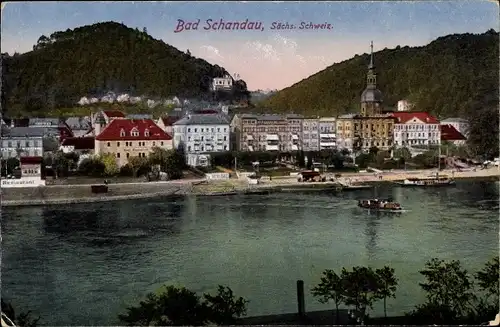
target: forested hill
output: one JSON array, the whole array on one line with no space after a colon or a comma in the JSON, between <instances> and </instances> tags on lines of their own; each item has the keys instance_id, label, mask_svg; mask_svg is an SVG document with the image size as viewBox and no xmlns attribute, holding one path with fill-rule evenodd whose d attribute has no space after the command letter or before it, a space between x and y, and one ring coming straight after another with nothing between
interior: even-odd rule
<instances>
[{"instance_id":1,"label":"forested hill","mask_svg":"<svg viewBox=\"0 0 500 327\"><path fill-rule=\"evenodd\" d=\"M146 29L140 31L115 22L104 22L53 33L49 36L41 36L31 52L9 56L2 54L3 103L9 112L22 108L29 113L64 106L74 106L80 97L88 95L97 95L108 91L133 93L131 95L143 95L155 97L202 97L208 93L210 78L221 77L228 72L224 68L210 64L204 60L191 56L188 49L183 52L148 35ZM246 84L242 80L238 84L246 88Z\"/></svg>"},{"instance_id":2,"label":"forested hill","mask_svg":"<svg viewBox=\"0 0 500 327\"><path fill-rule=\"evenodd\" d=\"M499 71L499 34L492 29L482 34L458 34L441 37L425 46L419 47L398 47L394 49L385 49L374 54L379 89L383 92L385 106L390 109L395 106L398 100L406 99L416 104L416 109L430 112L442 117L468 117L470 112L476 108L493 105L496 110L498 105ZM360 105L360 96L365 86L367 67L370 55L364 54L331 66L290 87L282 90L262 102L262 106L276 112L293 111L297 113L317 114L326 116L359 111Z\"/></svg>"}]
</instances>

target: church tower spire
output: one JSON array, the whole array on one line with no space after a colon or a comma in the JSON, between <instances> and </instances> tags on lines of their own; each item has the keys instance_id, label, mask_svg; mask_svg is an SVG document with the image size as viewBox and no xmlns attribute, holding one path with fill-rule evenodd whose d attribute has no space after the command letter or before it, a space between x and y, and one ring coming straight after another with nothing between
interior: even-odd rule
<instances>
[{"instance_id":1,"label":"church tower spire","mask_svg":"<svg viewBox=\"0 0 500 327\"><path fill-rule=\"evenodd\" d=\"M371 49L370 56L370 62L368 66L367 81L367 88L376 88L376 77L374 61L373 48L373 41L371 41L371 46L370 44Z\"/></svg>"}]
</instances>

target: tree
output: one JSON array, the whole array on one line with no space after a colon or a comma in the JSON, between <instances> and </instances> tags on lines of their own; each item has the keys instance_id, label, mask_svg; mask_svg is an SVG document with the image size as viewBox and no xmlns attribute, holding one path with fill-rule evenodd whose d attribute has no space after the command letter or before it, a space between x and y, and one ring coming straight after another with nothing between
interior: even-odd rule
<instances>
[{"instance_id":1,"label":"tree","mask_svg":"<svg viewBox=\"0 0 500 327\"><path fill-rule=\"evenodd\" d=\"M55 173L55 177L57 178L63 176L67 176L68 174L70 162L62 151L58 151L53 155L52 159L53 169Z\"/></svg>"},{"instance_id":2,"label":"tree","mask_svg":"<svg viewBox=\"0 0 500 327\"><path fill-rule=\"evenodd\" d=\"M296 158L296 162L297 166L301 168L305 167L305 156L303 150L299 150L301 151L297 151Z\"/></svg>"},{"instance_id":3,"label":"tree","mask_svg":"<svg viewBox=\"0 0 500 327\"><path fill-rule=\"evenodd\" d=\"M182 178L183 174L183 169L185 166L185 160L184 155L180 152L175 150L171 150L167 152L165 171L170 179L178 179Z\"/></svg>"},{"instance_id":4,"label":"tree","mask_svg":"<svg viewBox=\"0 0 500 327\"><path fill-rule=\"evenodd\" d=\"M313 166L313 157L311 152L308 152L307 155L307 159L306 168L309 170L311 170Z\"/></svg>"},{"instance_id":5,"label":"tree","mask_svg":"<svg viewBox=\"0 0 500 327\"><path fill-rule=\"evenodd\" d=\"M467 144L470 150L474 155L482 157L485 159L492 159L498 156L498 126L499 120L498 115L498 95L496 105L492 108L482 108L472 112L468 122L470 123L469 130L469 136L467 140Z\"/></svg>"},{"instance_id":6,"label":"tree","mask_svg":"<svg viewBox=\"0 0 500 327\"><path fill-rule=\"evenodd\" d=\"M116 175L119 171L118 165L117 164L115 155L111 153L104 153L99 155L99 159L97 159L103 163L105 168L104 173L104 174L108 176L112 176Z\"/></svg>"},{"instance_id":7,"label":"tree","mask_svg":"<svg viewBox=\"0 0 500 327\"><path fill-rule=\"evenodd\" d=\"M364 319L367 308L372 308L373 304L377 297L379 281L378 277L375 273L372 268L364 267L353 267L352 271L348 271L344 268L342 268L341 278L343 283L343 287L345 292L345 305L354 305L356 311L360 312Z\"/></svg>"},{"instance_id":8,"label":"tree","mask_svg":"<svg viewBox=\"0 0 500 327\"><path fill-rule=\"evenodd\" d=\"M500 273L499 268L499 258L497 255L495 258L487 262L482 270L477 272L475 275L475 277L478 282L479 287L487 294L487 297L493 297L497 305L500 296L499 291L500 287L499 282Z\"/></svg>"},{"instance_id":9,"label":"tree","mask_svg":"<svg viewBox=\"0 0 500 327\"><path fill-rule=\"evenodd\" d=\"M129 157L128 160L128 164L131 168L133 172L133 177L138 177L139 173L141 172L145 172L149 171L149 162L148 158L144 157L135 156L133 157Z\"/></svg>"},{"instance_id":10,"label":"tree","mask_svg":"<svg viewBox=\"0 0 500 327\"><path fill-rule=\"evenodd\" d=\"M408 148L404 147L402 147L394 150L393 155L393 157L398 158L404 159L406 161L410 159L411 159L411 153Z\"/></svg>"},{"instance_id":11,"label":"tree","mask_svg":"<svg viewBox=\"0 0 500 327\"><path fill-rule=\"evenodd\" d=\"M327 304L331 299L335 305L336 311L336 323L339 323L339 305L344 302L345 298L344 283L341 276L337 275L333 270L329 269L323 271L323 275L319 284L312 289L311 293L314 297L318 297L318 300L320 303Z\"/></svg>"},{"instance_id":12,"label":"tree","mask_svg":"<svg viewBox=\"0 0 500 327\"><path fill-rule=\"evenodd\" d=\"M207 293L204 296L205 304L208 311L208 319L209 321L218 325L235 325L236 319L246 314L246 306L249 302L241 297L236 299L231 288L220 285L218 287L218 293L214 296Z\"/></svg>"},{"instance_id":13,"label":"tree","mask_svg":"<svg viewBox=\"0 0 500 327\"><path fill-rule=\"evenodd\" d=\"M425 268L419 272L425 277L426 282L419 284L426 293L426 303L417 307L415 314L417 315L437 309L435 318L441 323L452 323L449 320L455 321L467 314L469 303L476 298L472 291L473 284L467 271L461 267L460 262L455 260L448 262L434 258L426 262Z\"/></svg>"},{"instance_id":14,"label":"tree","mask_svg":"<svg viewBox=\"0 0 500 327\"><path fill-rule=\"evenodd\" d=\"M39 323L41 317L33 318L31 316L31 311L26 312L22 312L17 315L11 303L8 303L1 299L1 310L3 314L4 314L18 326L27 327L36 327ZM3 326L3 320L2 323Z\"/></svg>"},{"instance_id":15,"label":"tree","mask_svg":"<svg viewBox=\"0 0 500 327\"><path fill-rule=\"evenodd\" d=\"M397 287L398 281L396 277L395 278L395 273L394 269L387 266L385 266L382 268L374 270L376 274L379 279L379 284L377 290L377 298L383 299L384 311L384 316L387 317L387 311L386 300L391 297L395 299L395 294Z\"/></svg>"},{"instance_id":16,"label":"tree","mask_svg":"<svg viewBox=\"0 0 500 327\"><path fill-rule=\"evenodd\" d=\"M135 307L129 307L126 314L117 316L121 322L130 326L138 326L193 325L204 325L210 323L230 324L235 322L235 318L245 314L247 301L242 298L235 299L232 290L227 287L219 286L218 293L214 296L207 294L203 294L203 299L194 292L189 290L184 287L164 286L158 294L149 293L144 301L140 301L139 305Z\"/></svg>"},{"instance_id":17,"label":"tree","mask_svg":"<svg viewBox=\"0 0 500 327\"><path fill-rule=\"evenodd\" d=\"M377 299L379 283L379 278L372 268L364 267L353 267L352 271L348 271L344 268L342 269L341 278L343 282L343 286L345 293L345 305L353 305L357 311L361 313L362 320L364 319L367 308L372 308L374 301Z\"/></svg>"},{"instance_id":18,"label":"tree","mask_svg":"<svg viewBox=\"0 0 500 327\"><path fill-rule=\"evenodd\" d=\"M148 156L148 161L149 159L151 165L158 165L162 171L165 171L167 163L168 157L168 153L165 149L158 147L153 147L151 152Z\"/></svg>"},{"instance_id":19,"label":"tree","mask_svg":"<svg viewBox=\"0 0 500 327\"><path fill-rule=\"evenodd\" d=\"M97 177L101 177L105 175L106 167L104 163L98 157L94 157L92 158L86 158L81 161L79 165L77 170L79 174L88 176Z\"/></svg>"}]
</instances>

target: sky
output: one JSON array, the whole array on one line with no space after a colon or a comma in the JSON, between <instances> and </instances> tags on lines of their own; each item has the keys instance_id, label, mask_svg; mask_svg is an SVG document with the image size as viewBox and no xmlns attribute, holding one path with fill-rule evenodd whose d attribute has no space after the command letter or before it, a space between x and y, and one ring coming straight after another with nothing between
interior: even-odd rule
<instances>
[{"instance_id":1,"label":"sky","mask_svg":"<svg viewBox=\"0 0 500 327\"><path fill-rule=\"evenodd\" d=\"M213 2L24 2L2 3L1 51L11 54L29 52L42 34L48 36L54 32L105 21L121 22L130 27L142 30L145 26L149 34L183 51L189 50L193 56L202 58L213 64L217 64L246 81L249 89L281 89L296 83L333 64L370 51L370 42L373 41L375 51L398 46L419 46L424 45L441 36L458 33L482 33L492 28L499 31L499 6L495 2L478 0L458 1L383 1L365 2L361 1L339 2L231 2L227 1ZM237 22L262 23L260 30L206 30L208 19L212 29L214 21ZM175 32L180 20L187 26L199 20L198 28ZM323 29L300 29L301 24L323 24ZM292 25L293 29L273 29L273 22L276 28L278 23Z\"/></svg>"}]
</instances>

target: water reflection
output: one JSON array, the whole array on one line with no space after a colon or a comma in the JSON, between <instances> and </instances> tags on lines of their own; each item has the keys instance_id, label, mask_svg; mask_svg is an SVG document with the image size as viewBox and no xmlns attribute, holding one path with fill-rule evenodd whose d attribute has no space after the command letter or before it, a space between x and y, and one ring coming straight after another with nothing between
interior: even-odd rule
<instances>
[{"instance_id":1,"label":"water reflection","mask_svg":"<svg viewBox=\"0 0 500 327\"><path fill-rule=\"evenodd\" d=\"M130 204L123 202L111 203L97 207L80 207L78 211L71 207L57 208L53 206L42 210L43 228L47 234L55 234L63 241L81 243L85 243L89 246L110 246L148 237L157 234L169 235L180 233L182 222L183 207L182 203L153 201L154 202L136 204L135 210L130 210Z\"/></svg>"}]
</instances>

